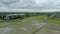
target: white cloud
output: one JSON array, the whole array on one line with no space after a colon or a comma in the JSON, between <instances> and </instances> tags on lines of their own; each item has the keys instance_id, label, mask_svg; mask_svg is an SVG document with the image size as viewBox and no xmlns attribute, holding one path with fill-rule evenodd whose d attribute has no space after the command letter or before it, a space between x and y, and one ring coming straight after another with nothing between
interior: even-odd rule
<instances>
[{"instance_id":1,"label":"white cloud","mask_svg":"<svg viewBox=\"0 0 60 34\"><path fill-rule=\"evenodd\" d=\"M60 0L0 0L0 9L24 9L22 8L27 9L60 9Z\"/></svg>"}]
</instances>

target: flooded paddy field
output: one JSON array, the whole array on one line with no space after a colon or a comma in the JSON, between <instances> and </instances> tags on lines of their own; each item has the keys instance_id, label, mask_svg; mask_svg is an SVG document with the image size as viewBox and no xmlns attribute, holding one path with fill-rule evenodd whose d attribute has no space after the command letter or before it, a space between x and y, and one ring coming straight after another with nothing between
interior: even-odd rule
<instances>
[{"instance_id":1,"label":"flooded paddy field","mask_svg":"<svg viewBox=\"0 0 60 34\"><path fill-rule=\"evenodd\" d=\"M53 26L53 24L49 24L38 21L33 20L29 18L27 19L21 19L23 20L20 19L8 21L4 22L0 22L1 23L9 23L9 24L2 26L0 26L0 34L60 34L60 29L59 25L60 27L60 23L58 26L58 24L54 24Z\"/></svg>"},{"instance_id":2,"label":"flooded paddy field","mask_svg":"<svg viewBox=\"0 0 60 34\"><path fill-rule=\"evenodd\" d=\"M34 34L60 34L60 24L48 24L48 25L37 32Z\"/></svg>"}]
</instances>

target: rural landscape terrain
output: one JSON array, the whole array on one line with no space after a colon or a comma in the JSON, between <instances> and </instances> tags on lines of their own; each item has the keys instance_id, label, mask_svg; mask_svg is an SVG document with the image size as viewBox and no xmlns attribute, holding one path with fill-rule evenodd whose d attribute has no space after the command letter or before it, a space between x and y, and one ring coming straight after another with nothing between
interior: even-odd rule
<instances>
[{"instance_id":1,"label":"rural landscape terrain","mask_svg":"<svg viewBox=\"0 0 60 34\"><path fill-rule=\"evenodd\" d=\"M0 34L60 34L60 0L0 0Z\"/></svg>"},{"instance_id":2,"label":"rural landscape terrain","mask_svg":"<svg viewBox=\"0 0 60 34\"><path fill-rule=\"evenodd\" d=\"M16 12L16 16L15 13L10 13L12 14L8 13L0 13L0 34L60 34L60 21L59 17L60 19L59 12L46 13L42 12L44 13L19 13L21 14L17 13ZM25 14L25 15L24 16L24 14ZM8 16L9 15L11 16ZM2 16L3 16L3 17L2 18ZM15 18L12 18L13 17Z\"/></svg>"}]
</instances>

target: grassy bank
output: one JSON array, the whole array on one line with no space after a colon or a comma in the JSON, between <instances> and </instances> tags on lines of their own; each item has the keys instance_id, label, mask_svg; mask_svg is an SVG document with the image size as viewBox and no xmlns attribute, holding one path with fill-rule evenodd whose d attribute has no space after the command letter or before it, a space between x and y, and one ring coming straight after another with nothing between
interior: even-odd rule
<instances>
[{"instance_id":1,"label":"grassy bank","mask_svg":"<svg viewBox=\"0 0 60 34\"><path fill-rule=\"evenodd\" d=\"M33 16L32 19L43 22L50 23L60 24L60 20L56 19L45 19L45 16Z\"/></svg>"}]
</instances>

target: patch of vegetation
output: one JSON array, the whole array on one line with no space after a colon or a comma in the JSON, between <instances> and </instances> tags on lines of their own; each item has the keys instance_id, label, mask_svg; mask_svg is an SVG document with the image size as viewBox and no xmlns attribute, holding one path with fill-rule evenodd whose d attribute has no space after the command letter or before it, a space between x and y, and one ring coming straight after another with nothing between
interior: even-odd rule
<instances>
[{"instance_id":1,"label":"patch of vegetation","mask_svg":"<svg viewBox=\"0 0 60 34\"><path fill-rule=\"evenodd\" d=\"M4 22L0 22L0 27L3 26L11 24L12 23Z\"/></svg>"},{"instance_id":2,"label":"patch of vegetation","mask_svg":"<svg viewBox=\"0 0 60 34\"><path fill-rule=\"evenodd\" d=\"M4 26L9 25L11 24L12 26L12 24L17 25L15 24L20 23L21 20L19 19L15 19L17 20L9 20L1 22L0 23L0 27Z\"/></svg>"},{"instance_id":3,"label":"patch of vegetation","mask_svg":"<svg viewBox=\"0 0 60 34\"><path fill-rule=\"evenodd\" d=\"M60 20L58 19L44 19L47 18L43 15L44 16L33 16L32 19L43 22L48 23L60 24Z\"/></svg>"}]
</instances>

